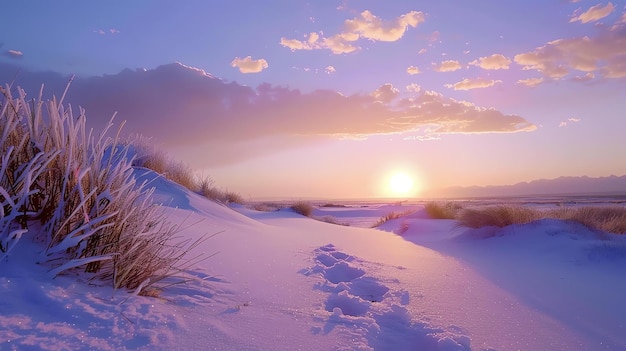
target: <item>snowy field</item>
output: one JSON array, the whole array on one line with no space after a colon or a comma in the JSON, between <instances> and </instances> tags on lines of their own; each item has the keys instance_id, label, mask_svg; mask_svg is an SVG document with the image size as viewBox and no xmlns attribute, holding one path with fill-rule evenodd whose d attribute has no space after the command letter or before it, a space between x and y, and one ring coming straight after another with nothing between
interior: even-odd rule
<instances>
[{"instance_id":1,"label":"snowy field","mask_svg":"<svg viewBox=\"0 0 626 351\"><path fill-rule=\"evenodd\" d=\"M592 232L580 225L553 220L502 228L469 229L456 227L456 221L428 219L421 204L388 205L376 204L315 208L313 216L331 216L351 226L334 225L301 216L288 209L266 213L239 206L232 209L209 201L159 177L153 184L157 187L156 200L168 206L167 215L180 224L179 241L218 233L187 254L206 257L185 271L186 283L168 286L156 297L146 297L87 283L84 277L64 276L51 279L44 265L36 265L38 244L25 237L7 259L0 263L0 350L440 350L444 351L471 350L626 350L626 237ZM377 229L365 228L392 211L409 213L405 216L385 223Z\"/></svg>"}]
</instances>

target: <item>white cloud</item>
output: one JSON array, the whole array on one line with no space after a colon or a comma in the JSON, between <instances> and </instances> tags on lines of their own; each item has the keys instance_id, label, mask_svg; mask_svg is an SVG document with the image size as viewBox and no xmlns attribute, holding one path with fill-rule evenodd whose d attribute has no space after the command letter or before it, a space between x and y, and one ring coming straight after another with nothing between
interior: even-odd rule
<instances>
[{"instance_id":1,"label":"white cloud","mask_svg":"<svg viewBox=\"0 0 626 351\"><path fill-rule=\"evenodd\" d=\"M338 35L330 38L323 38L319 47L320 48L330 49L333 54L341 54L350 53L358 50L360 47L350 44L342 35Z\"/></svg>"},{"instance_id":2,"label":"white cloud","mask_svg":"<svg viewBox=\"0 0 626 351\"><path fill-rule=\"evenodd\" d=\"M570 123L575 123L580 122L580 120L579 118L575 118L571 117L573 118L568 118L567 121L562 121L559 123L559 127L565 127Z\"/></svg>"},{"instance_id":3,"label":"white cloud","mask_svg":"<svg viewBox=\"0 0 626 351\"><path fill-rule=\"evenodd\" d=\"M468 79L466 78L461 81L454 84L446 84L445 86L448 88L454 88L454 90L468 90L480 88L485 88L493 86L498 83L500 83L503 81L497 80L484 79L482 78Z\"/></svg>"},{"instance_id":4,"label":"white cloud","mask_svg":"<svg viewBox=\"0 0 626 351\"><path fill-rule=\"evenodd\" d=\"M419 24L425 21L425 17L422 12L412 11L393 20L389 21L385 21L374 15L370 11L366 10L360 14L360 17L345 21L345 32L350 33L355 33L364 38L377 41L396 41L401 38L409 27L415 27Z\"/></svg>"},{"instance_id":5,"label":"white cloud","mask_svg":"<svg viewBox=\"0 0 626 351\"><path fill-rule=\"evenodd\" d=\"M570 20L570 22L574 22L579 21L582 23L586 23L596 21L606 17L611 13L612 13L615 7L610 1L606 6L599 4L591 7L586 11L576 16L575 14Z\"/></svg>"},{"instance_id":6,"label":"white cloud","mask_svg":"<svg viewBox=\"0 0 626 351\"><path fill-rule=\"evenodd\" d=\"M336 72L336 69L332 66L330 65L325 68L325 72L328 74L332 74L332 73Z\"/></svg>"},{"instance_id":7,"label":"white cloud","mask_svg":"<svg viewBox=\"0 0 626 351\"><path fill-rule=\"evenodd\" d=\"M413 83L406 86L406 91L409 92L417 93L421 91L421 86L415 83Z\"/></svg>"},{"instance_id":8,"label":"white cloud","mask_svg":"<svg viewBox=\"0 0 626 351\"><path fill-rule=\"evenodd\" d=\"M621 78L626 77L626 25L617 25L610 29L601 29L598 35L591 37L587 36L574 38L554 40L530 52L519 54L513 58L516 63L522 65L524 70L536 70L542 73L545 77L553 79L562 79L573 71L585 72L591 72L606 78Z\"/></svg>"},{"instance_id":9,"label":"white cloud","mask_svg":"<svg viewBox=\"0 0 626 351\"><path fill-rule=\"evenodd\" d=\"M594 74L591 72L587 72L585 75L581 76L576 76L572 78L573 81L580 82L585 82L593 80L595 78L595 74Z\"/></svg>"},{"instance_id":10,"label":"white cloud","mask_svg":"<svg viewBox=\"0 0 626 351\"><path fill-rule=\"evenodd\" d=\"M433 70L437 72L450 72L458 70L462 68L461 63L460 65L459 61L453 60L447 60L437 64L433 64Z\"/></svg>"},{"instance_id":11,"label":"white cloud","mask_svg":"<svg viewBox=\"0 0 626 351\"><path fill-rule=\"evenodd\" d=\"M413 66L409 66L407 69L407 73L411 75L415 75L420 73L420 71L418 67Z\"/></svg>"},{"instance_id":12,"label":"white cloud","mask_svg":"<svg viewBox=\"0 0 626 351\"><path fill-rule=\"evenodd\" d=\"M482 57L469 63L471 65L477 66L487 70L493 70L508 69L511 63L510 59L501 54L493 54L493 55Z\"/></svg>"},{"instance_id":13,"label":"white cloud","mask_svg":"<svg viewBox=\"0 0 626 351\"><path fill-rule=\"evenodd\" d=\"M386 83L370 94L376 101L385 103L389 103L396 98L399 94L399 90L389 83Z\"/></svg>"},{"instance_id":14,"label":"white cloud","mask_svg":"<svg viewBox=\"0 0 626 351\"><path fill-rule=\"evenodd\" d=\"M339 35L328 38L321 38L319 34L315 32L313 32L308 35L308 39L304 40L291 39L281 38L280 44L294 51L299 50L330 49L335 54L339 54L350 53L358 50L358 47L351 44L343 37Z\"/></svg>"},{"instance_id":15,"label":"white cloud","mask_svg":"<svg viewBox=\"0 0 626 351\"><path fill-rule=\"evenodd\" d=\"M108 33L114 35L122 33L117 29L111 28L107 30L101 29L94 30L93 32L98 34L101 35L105 35Z\"/></svg>"},{"instance_id":16,"label":"white cloud","mask_svg":"<svg viewBox=\"0 0 626 351\"><path fill-rule=\"evenodd\" d=\"M23 56L23 53L21 51L15 50L7 50L6 52L6 56L10 57L19 58Z\"/></svg>"},{"instance_id":17,"label":"white cloud","mask_svg":"<svg viewBox=\"0 0 626 351\"><path fill-rule=\"evenodd\" d=\"M393 20L385 21L374 15L370 11L366 10L357 17L345 21L343 31L335 35L328 37L322 37L317 32L310 33L307 40L299 40L295 39L281 38L280 44L294 51L299 50L327 49L336 54L343 54L357 51L359 47L351 43L361 39L368 39L374 41L396 41L403 37L404 34L409 27L415 27L424 21L425 17L422 12L412 11L402 15Z\"/></svg>"},{"instance_id":18,"label":"white cloud","mask_svg":"<svg viewBox=\"0 0 626 351\"><path fill-rule=\"evenodd\" d=\"M262 71L268 67L268 63L265 59L261 59L253 60L250 55L242 59L237 57L231 62L231 66L238 68L241 73L257 73Z\"/></svg>"},{"instance_id":19,"label":"white cloud","mask_svg":"<svg viewBox=\"0 0 626 351\"><path fill-rule=\"evenodd\" d=\"M525 85L529 87L534 87L542 83L545 80L542 78L530 78L526 79L522 79L517 81L518 84Z\"/></svg>"}]
</instances>

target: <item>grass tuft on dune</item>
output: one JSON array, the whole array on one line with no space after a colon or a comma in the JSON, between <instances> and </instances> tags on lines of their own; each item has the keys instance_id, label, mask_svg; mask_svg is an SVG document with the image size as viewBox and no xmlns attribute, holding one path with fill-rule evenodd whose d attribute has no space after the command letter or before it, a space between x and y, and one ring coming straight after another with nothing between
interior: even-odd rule
<instances>
[{"instance_id":1,"label":"grass tuft on dune","mask_svg":"<svg viewBox=\"0 0 626 351\"><path fill-rule=\"evenodd\" d=\"M474 228L489 227L487 226L503 227L515 224L524 224L543 219L555 219L576 222L581 224L591 229L616 234L626 234L626 208L619 206L603 206L569 207L546 210L542 210L520 206L508 205L499 205L497 206L492 206L472 208L465 208L459 212L457 218L459 226Z\"/></svg>"},{"instance_id":2,"label":"grass tuft on dune","mask_svg":"<svg viewBox=\"0 0 626 351\"><path fill-rule=\"evenodd\" d=\"M128 146L119 141L119 130L111 137L107 136L112 122L99 135L86 130L85 110L79 109L77 117L71 107L63 106L63 98L43 101L41 91L37 99L27 100L25 91L18 88L13 94L10 85L0 89L3 98L0 102L0 150L2 157L0 180L0 260L10 259L11 251L24 236L30 235L42 244L41 261L51 266L50 275L54 276L74 271L84 271L93 280L109 282L115 288L126 288L143 295L153 290L156 283L175 274L179 264L184 264L184 253L199 242L172 242L172 234L178 230L177 226L169 223L163 215L160 207L151 201L152 190L144 184L138 184L133 175L132 157L128 157Z\"/></svg>"}]
</instances>

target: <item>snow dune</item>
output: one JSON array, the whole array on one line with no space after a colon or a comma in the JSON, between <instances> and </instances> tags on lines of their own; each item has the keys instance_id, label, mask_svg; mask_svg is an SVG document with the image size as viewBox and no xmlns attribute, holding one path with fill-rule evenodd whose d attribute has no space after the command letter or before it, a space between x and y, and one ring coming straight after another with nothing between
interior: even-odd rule
<instances>
[{"instance_id":1,"label":"snow dune","mask_svg":"<svg viewBox=\"0 0 626 351\"><path fill-rule=\"evenodd\" d=\"M167 287L158 297L144 297L89 284L84 277L61 276L51 281L45 267L35 264L37 243L24 239L7 260L0 263L0 350L396 350L626 350L626 282L623 271L626 266L626 242L623 237L597 234L575 224L556 221L541 221L527 225L469 230L455 227L455 221L427 219L417 206L316 209L316 215L330 215L358 225L373 222L384 212L394 210L418 210L412 214L383 224L379 229L338 226L303 217L288 210L260 212L242 207L232 209L209 201L146 170L137 170L137 176L156 187L155 199L166 206L171 220L181 224L180 239L218 233L188 254L209 257L185 271L188 282Z\"/></svg>"}]
</instances>

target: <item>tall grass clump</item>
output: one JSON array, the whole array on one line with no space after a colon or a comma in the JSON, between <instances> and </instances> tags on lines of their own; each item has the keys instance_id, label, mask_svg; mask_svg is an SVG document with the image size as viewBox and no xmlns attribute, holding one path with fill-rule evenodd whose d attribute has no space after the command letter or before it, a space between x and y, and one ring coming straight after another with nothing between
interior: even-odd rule
<instances>
[{"instance_id":1,"label":"tall grass clump","mask_svg":"<svg viewBox=\"0 0 626 351\"><path fill-rule=\"evenodd\" d=\"M193 171L190 166L183 162L174 160L167 155L152 139L141 135L137 135L125 141L125 144L129 145L132 149L134 156L132 165L138 167L145 167L186 188L193 191L198 191L199 182L194 175Z\"/></svg>"},{"instance_id":2,"label":"tall grass clump","mask_svg":"<svg viewBox=\"0 0 626 351\"><path fill-rule=\"evenodd\" d=\"M471 228L478 228L492 226L499 227L503 227L514 224L526 224L544 218L545 214L538 210L519 206L498 205L479 208L467 208L461 211L457 217L458 225Z\"/></svg>"},{"instance_id":3,"label":"tall grass clump","mask_svg":"<svg viewBox=\"0 0 626 351\"><path fill-rule=\"evenodd\" d=\"M184 254L194 243L171 243L171 237L178 228L165 219L159 206L150 201L151 190L144 184L137 184L133 175L132 160L127 156L128 148L119 142L118 134L113 137L107 136L111 123L98 135L86 130L85 110L80 109L77 117L70 107L63 107L62 98L43 102L41 90L38 98L27 102L25 92L19 88L14 98L8 86L2 90L3 99L0 111L0 150L2 154L0 181L0 198L2 205L0 223L0 241L4 257L36 221L40 230L37 237L44 247L40 259L52 266L51 275L78 270L91 274L93 279L111 282L114 287L131 289L140 294L157 282L173 274L175 265L181 262Z\"/></svg>"},{"instance_id":4,"label":"tall grass clump","mask_svg":"<svg viewBox=\"0 0 626 351\"><path fill-rule=\"evenodd\" d=\"M415 211L409 210L407 211L398 212L400 211L394 211L390 212L379 218L377 222L371 226L373 227L371 228L375 228L391 220L397 219L413 213Z\"/></svg>"},{"instance_id":5,"label":"tall grass clump","mask_svg":"<svg viewBox=\"0 0 626 351\"><path fill-rule=\"evenodd\" d=\"M577 222L589 228L615 234L626 234L626 208L621 206L586 206L582 207L561 208L548 211L547 215L551 218Z\"/></svg>"},{"instance_id":6,"label":"tall grass clump","mask_svg":"<svg viewBox=\"0 0 626 351\"><path fill-rule=\"evenodd\" d=\"M298 201L293 204L290 207L293 211L299 214L304 216L309 217L311 216L313 211L313 207L309 202L303 201Z\"/></svg>"},{"instance_id":7,"label":"tall grass clump","mask_svg":"<svg viewBox=\"0 0 626 351\"><path fill-rule=\"evenodd\" d=\"M502 205L480 208L467 208L460 212L458 219L458 225L473 228L477 228L489 226L503 227L514 224L524 224L543 219L555 219L579 223L593 230L597 230L609 233L620 234L626 234L626 208L619 206L570 207L547 210L540 210L519 206L511 206Z\"/></svg>"},{"instance_id":8,"label":"tall grass clump","mask_svg":"<svg viewBox=\"0 0 626 351\"><path fill-rule=\"evenodd\" d=\"M459 213L463 208L463 206L457 202L451 201L447 201L443 202L439 201L433 201L426 203L424 209L428 216L433 219L456 219Z\"/></svg>"},{"instance_id":9,"label":"tall grass clump","mask_svg":"<svg viewBox=\"0 0 626 351\"><path fill-rule=\"evenodd\" d=\"M135 155L133 166L147 168L182 186L207 198L214 201L225 204L237 203L238 204L244 204L245 200L241 195L235 192L221 189L215 186L213 179L207 176L196 177L193 172L192 168L187 164L181 161L177 161L172 159L158 147L152 139L137 134L125 142L132 150Z\"/></svg>"}]
</instances>

